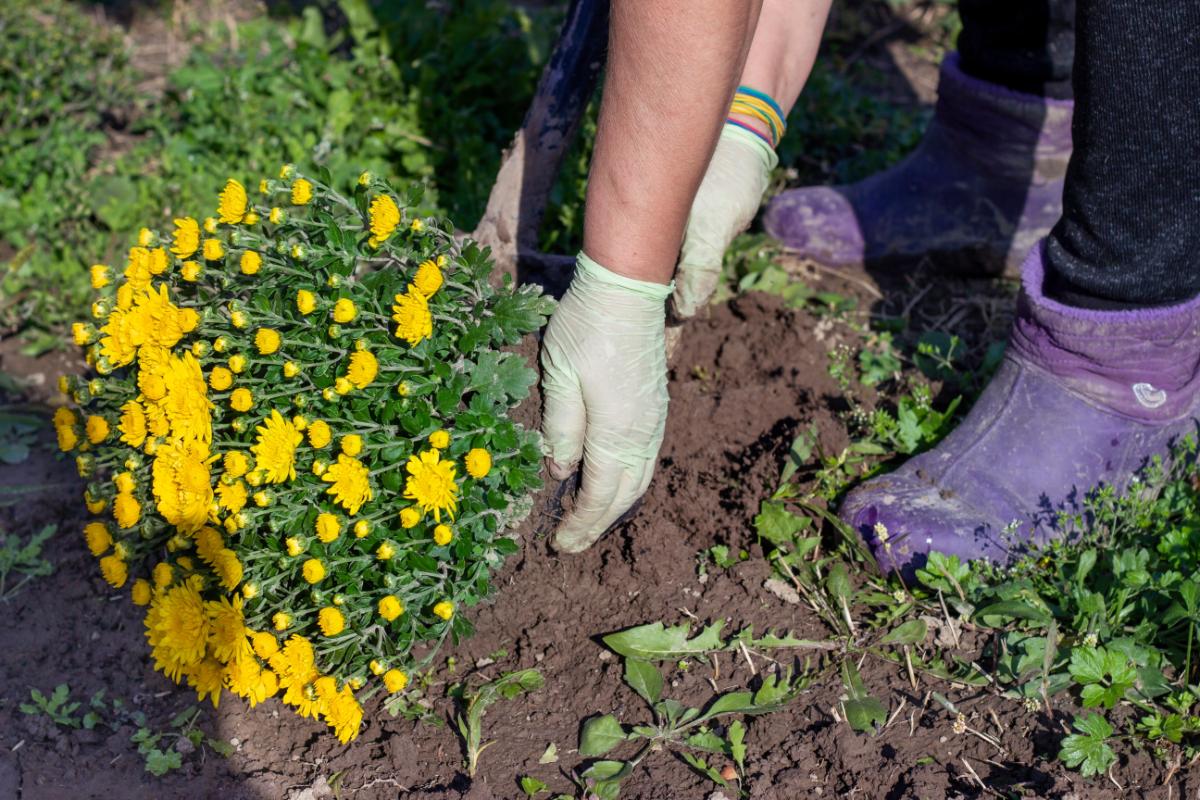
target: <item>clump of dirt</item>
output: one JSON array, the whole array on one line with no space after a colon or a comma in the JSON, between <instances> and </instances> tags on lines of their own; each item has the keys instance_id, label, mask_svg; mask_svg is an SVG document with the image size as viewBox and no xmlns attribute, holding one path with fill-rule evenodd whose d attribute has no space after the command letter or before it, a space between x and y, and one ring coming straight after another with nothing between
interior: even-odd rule
<instances>
[{"instance_id":1,"label":"clump of dirt","mask_svg":"<svg viewBox=\"0 0 1200 800\"><path fill-rule=\"evenodd\" d=\"M469 611L479 634L446 651L457 667L438 666L427 694L441 720L454 710L444 691L448 684L494 678L504 671L536 666L546 678L545 688L517 700L496 702L485 717L485 738L493 741L473 782L463 774L461 745L449 726L394 719L374 702L360 738L344 747L317 722L300 719L273 699L251 710L232 696L202 717L201 728L236 745L231 757L188 755L182 768L158 780L145 774L127 725L111 731L63 731L17 710L32 686L46 691L65 681L80 699L101 688L146 712L153 727L191 703L190 694L152 671L137 609L103 585L81 539L79 487L69 463L51 458L0 471L2 484L64 483L70 487L0 511L0 527L24 535L50 521L62 525L49 554L57 569L9 602L0 625L0 797L44 800L86 797L316 800L334 796L361 798L518 798L518 777L532 774L558 792L572 792L568 775L583 762L575 751L581 721L596 713L614 713L625 722L648 722L647 711L621 680L621 664L597 642L601 634L649 621L729 620L727 628L788 629L805 638L827 635L814 613L761 590L771 572L750 532L759 501L773 491L787 446L800 428L815 424L827 451L846 445L836 385L826 372L826 354L841 331L806 310L789 310L777 298L750 294L717 307L687 327L672 370L670 420L654 483L637 513L583 555L557 556L541 534L553 523L537 513L524 526L521 549L496 577L497 593L490 602ZM750 720L747 741L750 797L776 798L860 796L874 798L1011 796L1101 798L1162 796L1163 765L1140 753L1118 766L1123 788L1068 772L1054 759L1065 714L1050 719L985 691L909 685L902 667L870 659L861 665L866 686L894 712L890 723L876 736L855 734L835 717L842 691L836 676L823 678L785 711ZM622 798L706 799L715 787L670 753L654 753L625 785ZM755 680L741 655L721 654L713 662L667 672L668 695L695 705L721 691ZM753 557L727 570L697 571L697 553L717 542L749 550ZM999 739L1002 750L973 735L953 733L951 715L929 697L932 687L948 695L975 728ZM1195 793L1200 775L1184 771L1170 779L1181 797ZM856 284L830 279L822 287L850 293ZM550 743L557 747L557 762L538 763Z\"/></svg>"}]
</instances>

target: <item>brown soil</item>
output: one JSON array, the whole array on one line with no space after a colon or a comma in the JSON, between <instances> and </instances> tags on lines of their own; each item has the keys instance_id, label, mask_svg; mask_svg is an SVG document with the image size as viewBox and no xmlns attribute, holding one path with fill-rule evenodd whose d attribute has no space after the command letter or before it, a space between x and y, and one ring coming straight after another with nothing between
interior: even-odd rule
<instances>
[{"instance_id":1,"label":"brown soil","mask_svg":"<svg viewBox=\"0 0 1200 800\"><path fill-rule=\"evenodd\" d=\"M529 520L520 551L498 576L495 599L471 612L479 634L444 653L458 663L456 672L441 664L427 693L442 720L454 709L443 689L459 680L481 681L511 669L537 666L546 678L546 687L521 699L497 702L485 716L485 738L497 741L483 755L476 781L462 774L462 752L451 727L396 719L374 705L359 740L343 747L320 724L300 719L273 699L252 710L233 697L202 717L201 728L237 745L228 760L209 753L186 756L183 768L159 780L147 775L130 737L134 727L69 732L17 711L32 686L45 690L66 681L78 699L102 688L140 709L159 727L192 702L190 695L151 670L137 609L103 585L78 533L81 504L75 489L43 493L31 502L0 510L0 527L23 535L50 521L62 525L49 554L56 572L31 585L5 608L0 628L0 797L39 800L94 798L293 798L346 798L519 798L518 776L534 775L557 791L571 792L569 773L584 761L575 753L580 723L591 714L613 712L626 722L648 721L639 699L622 684L620 664L597 642L599 634L651 621L728 620L728 627L787 628L804 638L827 635L815 615L762 590L770 572L751 533L758 502L773 489L786 447L799 428L815 422L828 449L845 445L844 425L837 418L838 390L826 373L826 353L847 330L762 295L749 295L719 306L687 330L671 378L672 413L656 479L639 511L582 556L555 556L540 533L553 523L541 514ZM749 796L765 798L921 798L1011 796L1066 798L1192 797L1200 786L1200 772L1184 770L1162 787L1166 769L1146 753L1124 758L1115 772L1123 787L1070 773L1054 760L1065 715L1050 719L986 692L924 683L914 692L900 668L869 660L861 666L868 688L897 714L879 736L857 735L835 717L842 686L827 674L785 711L749 720ZM714 788L670 752L653 753L627 782L622 798L689 800L709 797ZM668 675L669 695L696 705L712 696L711 677L723 691L754 680L741 656L725 655ZM75 482L70 465L48 456L0 471L0 485ZM711 568L703 581L697 573L697 553L715 542L748 549L753 557L729 570ZM1000 738L1004 753L971 734L953 734L950 716L927 696L932 688L947 694L967 716L972 727ZM858 284L826 277L819 288L864 296ZM537 763L550 742L558 746L558 763Z\"/></svg>"}]
</instances>

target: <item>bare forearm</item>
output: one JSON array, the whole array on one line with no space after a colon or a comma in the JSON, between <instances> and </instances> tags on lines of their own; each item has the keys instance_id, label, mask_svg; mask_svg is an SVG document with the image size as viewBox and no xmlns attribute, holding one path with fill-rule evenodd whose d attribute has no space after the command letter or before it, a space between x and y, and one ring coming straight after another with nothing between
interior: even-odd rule
<instances>
[{"instance_id":1,"label":"bare forearm","mask_svg":"<svg viewBox=\"0 0 1200 800\"><path fill-rule=\"evenodd\" d=\"M587 195L584 250L603 266L628 277L665 284L670 281L692 200L706 169L753 36L761 0L613 0L609 63Z\"/></svg>"},{"instance_id":2,"label":"bare forearm","mask_svg":"<svg viewBox=\"0 0 1200 800\"><path fill-rule=\"evenodd\" d=\"M781 106L785 114L791 110L812 71L831 4L831 0L763 0L762 9L741 76L740 83L768 94Z\"/></svg>"}]
</instances>

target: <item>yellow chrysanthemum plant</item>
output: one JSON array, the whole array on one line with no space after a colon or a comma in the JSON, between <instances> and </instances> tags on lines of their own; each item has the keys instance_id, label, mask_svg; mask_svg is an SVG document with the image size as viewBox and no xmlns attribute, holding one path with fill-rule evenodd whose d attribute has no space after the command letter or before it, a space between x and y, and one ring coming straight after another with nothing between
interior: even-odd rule
<instances>
[{"instance_id":1,"label":"yellow chrysanthemum plant","mask_svg":"<svg viewBox=\"0 0 1200 800\"><path fill-rule=\"evenodd\" d=\"M509 418L536 378L523 357L500 350L543 325L553 303L533 287L492 286L487 252L453 239L448 222L416 215L419 188L401 195L366 173L350 197L288 165L253 196L235 179L226 183L213 217L176 219L171 231L142 230L124 268L93 267L93 319L73 326L94 375L64 378L59 386L75 402L54 416L60 448L75 455L91 515L82 532L105 580L145 609L146 634L157 669L217 703L224 688L254 704L278 694L301 715L323 718L344 742L358 735L364 701L372 692L400 692L444 640L471 632L462 611L489 592L489 575L517 546L508 532L527 514L540 481L541 439Z\"/></svg>"}]
</instances>

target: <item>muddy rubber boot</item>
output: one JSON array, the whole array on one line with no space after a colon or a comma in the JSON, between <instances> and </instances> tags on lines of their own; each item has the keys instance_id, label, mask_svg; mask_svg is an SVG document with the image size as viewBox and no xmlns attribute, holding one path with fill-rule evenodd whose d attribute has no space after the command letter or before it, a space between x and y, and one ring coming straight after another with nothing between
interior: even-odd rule
<instances>
[{"instance_id":1,"label":"muddy rubber boot","mask_svg":"<svg viewBox=\"0 0 1200 800\"><path fill-rule=\"evenodd\" d=\"M868 541L885 570L921 565L930 551L1004 563L1019 553L1023 544L1058 536L1058 512L1082 513L1087 495L1101 483L1123 492L1136 472L1185 436L1196 433L1200 415L1200 298L1176 306L1128 311L1095 311L1069 307L1044 297L1042 245L1037 246L1025 263L1016 319L1004 362L963 422L934 449L910 459L895 472L869 481L847 495L839 515Z\"/></svg>"},{"instance_id":2,"label":"muddy rubber boot","mask_svg":"<svg viewBox=\"0 0 1200 800\"><path fill-rule=\"evenodd\" d=\"M1047 233L1060 216L1064 176L1071 151L1072 102L1024 94L963 74L956 53L948 55L942 64L936 113L916 150L894 167L854 184L837 187L804 187L783 192L771 201L764 215L765 231L802 256L830 266L916 266L926 256L942 272L976 275L1018 274L1025 255Z\"/></svg>"}]
</instances>

